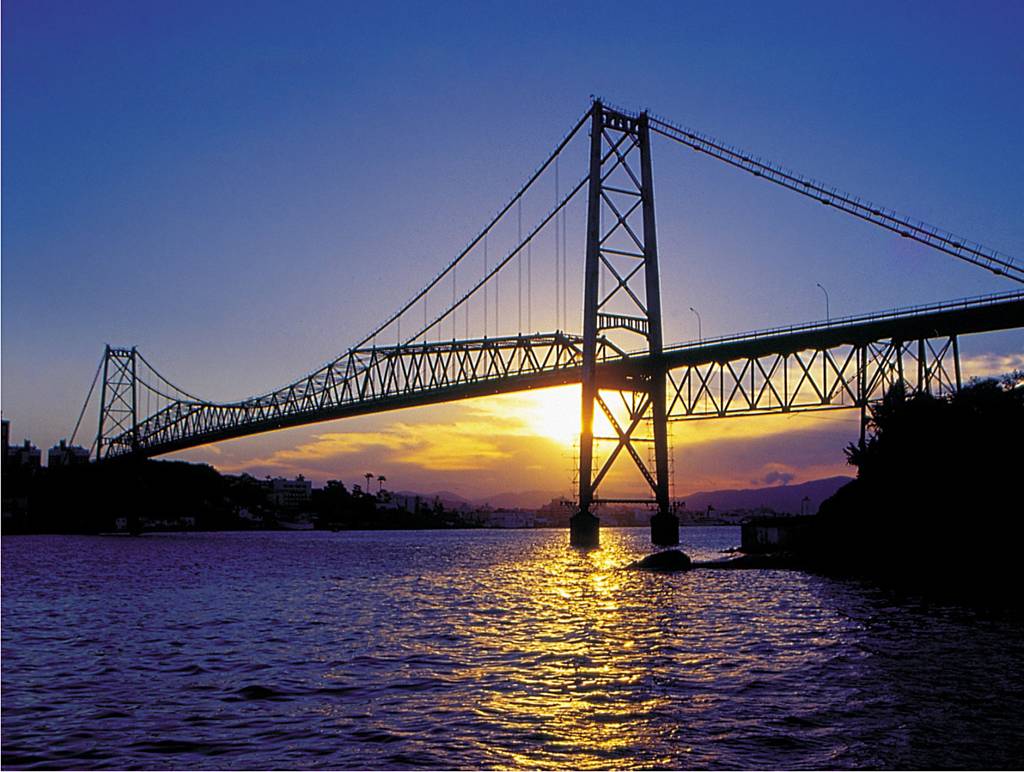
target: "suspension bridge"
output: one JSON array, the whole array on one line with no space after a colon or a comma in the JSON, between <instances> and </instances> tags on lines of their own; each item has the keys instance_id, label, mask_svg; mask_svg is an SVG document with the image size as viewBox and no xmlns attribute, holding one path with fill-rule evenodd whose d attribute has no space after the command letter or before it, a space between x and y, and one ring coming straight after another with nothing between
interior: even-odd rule
<instances>
[{"instance_id":1,"label":"suspension bridge","mask_svg":"<svg viewBox=\"0 0 1024 772\"><path fill-rule=\"evenodd\" d=\"M1024 327L1024 289L952 301L666 346L663 325L651 149L653 137L689 149L1019 285L1024 283L1024 267L1011 257L828 186L652 114L616 108L596 100L541 165L470 243L412 298L340 356L283 388L234 402L213 402L185 391L160 374L136 348L106 346L72 439L99 382L98 428L92 450L97 461L152 457L214 442L347 417L566 384L581 384L581 420L575 510L569 521L572 544L594 546L600 537L595 507L605 502L652 505L651 533L654 544L678 544L679 526L670 502L669 422L815 410L860 409L862 441L867 407L898 382L908 389L944 395L961 387L960 335ZM535 251L542 239L548 246L554 239L554 332L532 332ZM582 325L569 333L568 212L576 206L584 220ZM650 494L630 499L599 496L610 471L619 463L635 465ZM585 171L563 188L560 160L580 145ZM554 204L538 210L530 194L554 177ZM606 437L594 433L596 409L612 429Z\"/></svg>"}]
</instances>

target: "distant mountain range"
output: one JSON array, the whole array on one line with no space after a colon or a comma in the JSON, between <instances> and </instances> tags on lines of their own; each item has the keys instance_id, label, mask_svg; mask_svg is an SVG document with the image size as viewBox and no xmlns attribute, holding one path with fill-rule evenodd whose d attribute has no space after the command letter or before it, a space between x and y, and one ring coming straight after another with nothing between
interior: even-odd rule
<instances>
[{"instance_id":1,"label":"distant mountain range","mask_svg":"<svg viewBox=\"0 0 1024 772\"><path fill-rule=\"evenodd\" d=\"M801 513L804 497L808 499L807 512L816 512L821 502L830 496L839 488L851 480L849 476L836 476L793 485L784 485L747 489L733 489L696 492L679 500L690 510L706 510L709 505L719 511L729 511L743 509L769 508L779 512ZM558 495L549 491L532 490L519 492L506 492L472 500L447 490L426 494L400 490L393 495L403 497L414 497L418 495L424 500L430 502L439 499L446 508L477 507L488 505L493 508L526 509L536 508L549 502Z\"/></svg>"},{"instance_id":2,"label":"distant mountain range","mask_svg":"<svg viewBox=\"0 0 1024 772\"><path fill-rule=\"evenodd\" d=\"M854 478L846 476L836 476L793 485L781 485L769 487L695 492L680 501L685 501L685 508L689 510L705 510L709 505L719 511L727 511L765 507L780 512L801 513L804 498L808 498L806 512L815 514L821 502L834 494L836 490Z\"/></svg>"}]
</instances>

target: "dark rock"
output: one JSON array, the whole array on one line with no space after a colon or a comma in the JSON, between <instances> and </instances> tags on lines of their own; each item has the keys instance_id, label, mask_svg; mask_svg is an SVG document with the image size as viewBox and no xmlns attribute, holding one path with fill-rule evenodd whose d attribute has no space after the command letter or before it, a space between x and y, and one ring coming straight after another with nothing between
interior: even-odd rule
<instances>
[{"instance_id":1,"label":"dark rock","mask_svg":"<svg viewBox=\"0 0 1024 772\"><path fill-rule=\"evenodd\" d=\"M692 566L691 558L679 550L667 550L652 554L638 561L631 563L627 568L636 570L659 571L663 572L684 571L689 570Z\"/></svg>"}]
</instances>

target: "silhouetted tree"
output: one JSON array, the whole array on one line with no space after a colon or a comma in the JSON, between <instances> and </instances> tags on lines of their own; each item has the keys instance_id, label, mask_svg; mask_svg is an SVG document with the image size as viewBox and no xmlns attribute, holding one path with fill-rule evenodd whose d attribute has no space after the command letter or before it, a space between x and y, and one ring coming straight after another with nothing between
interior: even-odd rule
<instances>
[{"instance_id":1,"label":"silhouetted tree","mask_svg":"<svg viewBox=\"0 0 1024 772\"><path fill-rule=\"evenodd\" d=\"M1009 580L1008 563L998 548L1022 544L1021 491L1022 460L1019 437L1024 436L1024 374L1016 372L1000 379L974 380L952 396L936 397L921 393L906 394L900 386L892 388L871 411L868 435L863 447L852 444L846 448L847 460L858 468L858 477L822 504L816 557L827 567L840 567L957 583L977 580L989 589Z\"/></svg>"}]
</instances>

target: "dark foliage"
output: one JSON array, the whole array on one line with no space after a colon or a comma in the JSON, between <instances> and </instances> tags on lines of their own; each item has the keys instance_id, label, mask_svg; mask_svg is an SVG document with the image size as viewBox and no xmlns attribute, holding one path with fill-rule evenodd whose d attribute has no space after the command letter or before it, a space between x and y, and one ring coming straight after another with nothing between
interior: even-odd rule
<instances>
[{"instance_id":1,"label":"dark foliage","mask_svg":"<svg viewBox=\"0 0 1024 772\"><path fill-rule=\"evenodd\" d=\"M277 509L269 500L266 486L251 476L225 477L208 465L166 461L127 459L96 464L42 469L5 469L3 479L5 507L4 533L100 533L114 530L117 518L126 518L130 530L145 518L149 528L181 528L181 517L190 518L188 527L204 530L227 530L278 527L280 520L296 516L296 511ZM411 512L387 506L391 497L385 490L380 496L348 491L340 481L329 481L323 489L315 489L305 513L313 516L317 527L335 529L401 529L471 527L459 514L444 509L439 502L418 501ZM240 518L243 509L260 516L256 520Z\"/></svg>"},{"instance_id":2,"label":"dark foliage","mask_svg":"<svg viewBox=\"0 0 1024 772\"><path fill-rule=\"evenodd\" d=\"M14 521L3 523L6 532L93 533L112 529L116 518L123 517L134 520L143 515L156 518L175 518L184 514L203 521L210 528L224 527L233 520L233 508L229 499L227 481L210 466L181 462L125 461L37 470L29 473L10 470L4 475L5 496L22 497L28 505Z\"/></svg>"},{"instance_id":3,"label":"dark foliage","mask_svg":"<svg viewBox=\"0 0 1024 772\"><path fill-rule=\"evenodd\" d=\"M870 434L863 447L851 445L845 450L850 463L858 467L858 477L822 504L818 527L809 554L823 568L875 574L904 581L999 593L1016 586L1015 556L1022 539L1022 465L1021 439L1024 434L1024 373L1017 372L1000 380L975 381L953 396L941 398L894 389L871 411Z\"/></svg>"}]
</instances>

